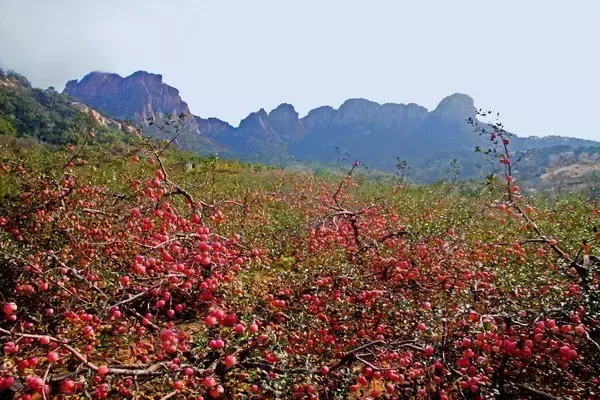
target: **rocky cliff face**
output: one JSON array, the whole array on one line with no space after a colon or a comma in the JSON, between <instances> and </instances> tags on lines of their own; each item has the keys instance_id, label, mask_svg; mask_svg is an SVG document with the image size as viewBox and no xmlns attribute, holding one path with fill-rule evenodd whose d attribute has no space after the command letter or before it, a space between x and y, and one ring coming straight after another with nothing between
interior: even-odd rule
<instances>
[{"instance_id":1,"label":"rocky cliff face","mask_svg":"<svg viewBox=\"0 0 600 400\"><path fill-rule=\"evenodd\" d=\"M161 75L149 73L144 71L138 71L125 78L113 73L93 72L87 75L80 81L74 80L67 82L64 92L79 101L99 110L113 118L124 120L128 119L145 125L149 118L162 119L165 114L177 115L182 113L187 115L191 114L189 107L181 98L178 90L164 83ZM186 123L187 129L196 132L200 132L197 123L192 117Z\"/></svg>"},{"instance_id":2,"label":"rocky cliff face","mask_svg":"<svg viewBox=\"0 0 600 400\"><path fill-rule=\"evenodd\" d=\"M123 123L112 118L107 117L103 115L97 111L84 104L77 102L72 102L73 106L83 112L88 114L102 126L103 126L129 133L139 133L138 129L130 125Z\"/></svg>"},{"instance_id":3,"label":"rocky cliff face","mask_svg":"<svg viewBox=\"0 0 600 400\"><path fill-rule=\"evenodd\" d=\"M349 99L336 110L328 106L324 106L310 111L302 120L308 131L323 130L336 130L340 129L353 130L363 130L371 132L386 132L392 130L399 132L409 127L413 127L419 124L427 118L429 113L427 109L413 103L407 105L391 103L381 104L363 99Z\"/></svg>"},{"instance_id":4,"label":"rocky cliff face","mask_svg":"<svg viewBox=\"0 0 600 400\"><path fill-rule=\"evenodd\" d=\"M296 140L301 138L307 134L307 130L299 117L299 115L291 104L283 103L269 113L268 118L273 131L277 133L280 138L284 140Z\"/></svg>"},{"instance_id":5,"label":"rocky cliff face","mask_svg":"<svg viewBox=\"0 0 600 400\"><path fill-rule=\"evenodd\" d=\"M224 134L231 131L234 128L228 123L216 118L210 118L204 119L200 117L194 117L199 128L201 134L209 137L217 139Z\"/></svg>"},{"instance_id":6,"label":"rocky cliff face","mask_svg":"<svg viewBox=\"0 0 600 400\"><path fill-rule=\"evenodd\" d=\"M460 93L456 93L449 96L445 97L431 114L436 117L452 121L463 121L470 117L475 117L477 111L474 105L474 101L470 96Z\"/></svg>"}]
</instances>

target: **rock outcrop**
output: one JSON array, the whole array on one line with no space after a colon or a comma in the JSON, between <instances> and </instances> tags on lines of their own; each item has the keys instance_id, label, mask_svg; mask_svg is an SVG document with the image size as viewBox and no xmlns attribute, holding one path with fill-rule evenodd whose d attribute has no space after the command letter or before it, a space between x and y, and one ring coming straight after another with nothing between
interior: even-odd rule
<instances>
[{"instance_id":1,"label":"rock outcrop","mask_svg":"<svg viewBox=\"0 0 600 400\"><path fill-rule=\"evenodd\" d=\"M72 102L73 106L83 112L88 114L96 120L100 125L119 130L125 132L132 133L136 133L138 130L133 126L102 115L101 113L95 110L84 104L77 102Z\"/></svg>"},{"instance_id":2,"label":"rock outcrop","mask_svg":"<svg viewBox=\"0 0 600 400\"><path fill-rule=\"evenodd\" d=\"M129 76L124 78L115 73L92 72L79 81L75 80L67 82L64 92L76 100L101 111L111 117L121 120L129 120L146 126L150 118L161 120L168 114L175 116L180 114L191 115L188 105L181 98L178 90L164 83L162 79L162 75L149 73L144 71L138 71ZM199 128L194 118L187 118L186 123L186 129L199 134Z\"/></svg>"}]
</instances>

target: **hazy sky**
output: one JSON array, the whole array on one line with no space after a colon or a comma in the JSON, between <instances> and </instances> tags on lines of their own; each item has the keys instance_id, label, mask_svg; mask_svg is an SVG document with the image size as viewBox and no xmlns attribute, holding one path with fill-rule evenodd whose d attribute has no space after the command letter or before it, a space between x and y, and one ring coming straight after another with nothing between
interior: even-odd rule
<instances>
[{"instance_id":1,"label":"hazy sky","mask_svg":"<svg viewBox=\"0 0 600 400\"><path fill-rule=\"evenodd\" d=\"M293 104L301 115L319 105L339 106L346 98L362 97L379 102L418 103L432 110L442 98L457 91L472 95L478 107L499 111L506 127L522 135L559 134L600 140L599 116L600 74L600 1L504 0L491 1L357 0L219 0L209 1L101 0L0 0L0 65L25 74L35 86L63 88L66 80L80 78L94 69L127 75L139 69L162 74L166 83L178 88L195 115L219 117L237 125L241 118L262 107L269 110L286 101Z\"/></svg>"}]
</instances>

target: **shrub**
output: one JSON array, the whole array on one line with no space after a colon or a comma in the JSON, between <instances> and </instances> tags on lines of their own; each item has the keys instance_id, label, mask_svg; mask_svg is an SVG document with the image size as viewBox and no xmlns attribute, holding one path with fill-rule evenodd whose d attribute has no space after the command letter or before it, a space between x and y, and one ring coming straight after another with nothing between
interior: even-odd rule
<instances>
[{"instance_id":1,"label":"shrub","mask_svg":"<svg viewBox=\"0 0 600 400\"><path fill-rule=\"evenodd\" d=\"M283 171L246 169L220 180L214 160L187 171L169 152L148 141L147 145L116 156L87 145L50 153L4 153L0 173L0 272L2 362L0 388L21 398L84 396L96 398L434 398L599 397L599 338L597 242L600 212L595 206L568 199L552 207L530 205L510 175L511 162L507 147L501 158L507 169L506 181L468 192L468 198L454 193L452 184L412 188L356 181L354 167L337 181Z\"/></svg>"}]
</instances>

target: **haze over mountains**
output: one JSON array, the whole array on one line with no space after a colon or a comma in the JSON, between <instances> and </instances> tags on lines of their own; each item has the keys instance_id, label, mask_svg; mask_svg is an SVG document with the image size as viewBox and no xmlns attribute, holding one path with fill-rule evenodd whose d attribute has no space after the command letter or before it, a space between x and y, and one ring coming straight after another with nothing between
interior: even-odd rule
<instances>
[{"instance_id":1,"label":"haze over mountains","mask_svg":"<svg viewBox=\"0 0 600 400\"><path fill-rule=\"evenodd\" d=\"M304 162L323 164L334 162L345 155L382 170L393 171L399 160L406 160L411 167L413 176L420 180L440 179L453 159L459 162L462 177L478 176L486 172L478 166L486 162L482 156L473 152L476 146L487 146L487 141L475 133L472 126L466 122L468 118L476 118L476 108L473 99L466 94L456 93L443 98L435 109L430 111L416 104L380 104L364 99L348 99L337 109L327 106L317 107L302 118L291 104L283 104L268 112L263 109L251 113L236 126L215 118L191 117L186 120L184 131L177 141L182 147L204 154L217 152L221 155L256 161L285 163ZM178 90L164 83L161 75L138 71L125 78L113 73L93 72L81 79L67 82L64 92L74 99L118 120L129 120L147 127L153 135L168 137L170 133L163 133L147 125L149 118L162 119L165 113L193 115L187 104L181 97ZM546 165L540 165L539 155L548 158L550 154L571 149L596 148L600 143L588 140L555 136L542 137L513 138L515 151L537 149L538 161L523 162L524 170L530 168L529 175L540 175Z\"/></svg>"}]
</instances>

